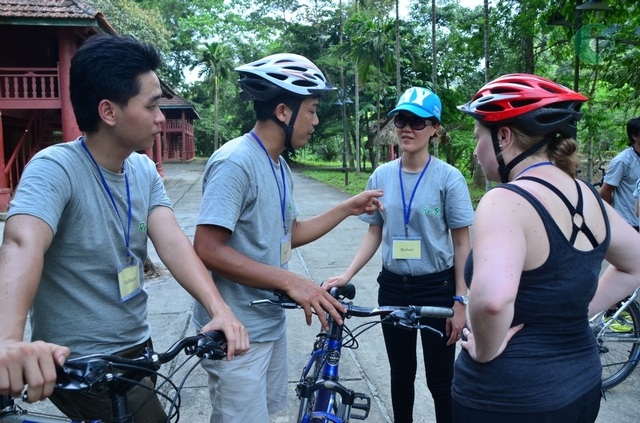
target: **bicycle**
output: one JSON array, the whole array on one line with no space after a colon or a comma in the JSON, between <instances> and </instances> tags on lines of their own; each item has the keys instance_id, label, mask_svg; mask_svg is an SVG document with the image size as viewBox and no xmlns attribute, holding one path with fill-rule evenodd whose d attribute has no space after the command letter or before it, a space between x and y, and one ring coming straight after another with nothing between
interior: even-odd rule
<instances>
[{"instance_id":1,"label":"bicycle","mask_svg":"<svg viewBox=\"0 0 640 423\"><path fill-rule=\"evenodd\" d=\"M180 391L187 378L203 359L219 360L226 357L226 341L222 332L214 331L184 338L175 343L162 354L147 348L137 357L132 359L115 355L93 354L69 359L58 371L55 389L66 391L85 391L106 386L108 389L113 416L110 423L134 423L133 415L128 408L126 393L147 376L156 375L165 381L149 392L151 396L157 394L169 400L171 404L166 422L179 421L181 404ZM0 423L82 423L77 421L41 413L32 413L17 404L11 396L0 395ZM167 377L159 372L162 365L171 361L182 351L190 357ZM188 371L179 385L174 384L171 379L194 356L200 358ZM159 391L167 383L175 392L172 397ZM95 420L90 423L104 423L100 420Z\"/></svg>"},{"instance_id":2,"label":"bicycle","mask_svg":"<svg viewBox=\"0 0 640 423\"><path fill-rule=\"evenodd\" d=\"M329 329L321 332L317 335L309 361L304 367L296 387L296 394L300 401L296 423L348 423L351 419L364 420L368 417L372 401L366 394L357 392L339 383L339 366L342 348L358 349L357 337L378 324L389 324L408 329L426 329L443 336L441 332L429 326L419 323L422 317L448 318L453 316L453 308L426 306L392 306L368 307L357 306L348 300L355 298L355 286L348 284L341 288L332 288L329 293L348 309L343 315L344 320L354 317L370 317L381 316L380 320L364 322L351 331L345 324L339 326L332 317L327 314ZM289 309L302 308L282 292L275 292L276 298L252 301L250 305L270 304Z\"/></svg>"},{"instance_id":3,"label":"bicycle","mask_svg":"<svg viewBox=\"0 0 640 423\"><path fill-rule=\"evenodd\" d=\"M640 306L636 300L640 292L640 287L627 298L619 304L616 308L600 312L590 319L590 325L596 337L602 368L602 389L606 390L617 386L629 377L637 366L640 359ZM624 323L623 330L611 326L620 321Z\"/></svg>"}]
</instances>

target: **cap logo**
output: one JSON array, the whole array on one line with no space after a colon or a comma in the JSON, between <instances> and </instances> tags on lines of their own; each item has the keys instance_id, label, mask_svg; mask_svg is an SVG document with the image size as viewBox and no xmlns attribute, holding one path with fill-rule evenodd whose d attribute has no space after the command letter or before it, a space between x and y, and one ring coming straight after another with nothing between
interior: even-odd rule
<instances>
[{"instance_id":1,"label":"cap logo","mask_svg":"<svg viewBox=\"0 0 640 423\"><path fill-rule=\"evenodd\" d=\"M401 96L398 102L398 105L406 103L412 103L421 108L423 107L424 101L428 96L432 95L431 91L425 90L420 90L415 88L407 91Z\"/></svg>"}]
</instances>

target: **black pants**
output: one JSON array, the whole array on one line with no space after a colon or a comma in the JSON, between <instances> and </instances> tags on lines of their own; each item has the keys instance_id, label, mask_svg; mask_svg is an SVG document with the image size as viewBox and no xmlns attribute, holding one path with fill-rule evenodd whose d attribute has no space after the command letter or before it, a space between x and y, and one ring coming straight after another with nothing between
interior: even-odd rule
<instances>
[{"instance_id":1,"label":"black pants","mask_svg":"<svg viewBox=\"0 0 640 423\"><path fill-rule=\"evenodd\" d=\"M391 396L395 423L413 423L413 410L415 395L414 386L417 368L417 331L398 328L388 325L382 325L383 334L391 371ZM419 276L397 275L383 268L378 278L379 288L378 301L380 305L425 305L451 307L455 293L455 280L453 268L435 274ZM420 331L427 386L434 400L437 423L448 423L452 421L451 389L456 345L446 346L447 338L424 329ZM446 319L422 319L422 322L445 334Z\"/></svg>"},{"instance_id":2,"label":"black pants","mask_svg":"<svg viewBox=\"0 0 640 423\"><path fill-rule=\"evenodd\" d=\"M560 409L547 412L533 413L514 413L496 412L472 409L461 405L454 401L453 412L455 423L559 423L591 423L595 422L599 411L602 394L601 385L598 384L572 403Z\"/></svg>"}]
</instances>

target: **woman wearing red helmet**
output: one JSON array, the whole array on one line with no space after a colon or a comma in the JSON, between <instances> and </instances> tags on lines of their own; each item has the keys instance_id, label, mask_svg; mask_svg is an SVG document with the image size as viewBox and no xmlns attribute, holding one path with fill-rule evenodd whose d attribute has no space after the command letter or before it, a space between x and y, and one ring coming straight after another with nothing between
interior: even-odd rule
<instances>
[{"instance_id":1,"label":"woman wearing red helmet","mask_svg":"<svg viewBox=\"0 0 640 423\"><path fill-rule=\"evenodd\" d=\"M475 153L488 180L504 182L486 194L477 207L473 228L473 249L465 267L465 278L469 287L468 321L461 335L463 348L457 359L452 390L455 422L594 422L598 413L601 395L601 366L594 335L589 326L588 317L622 299L639 285L640 265L636 252L640 237L609 205L604 203L590 184L575 179L577 160L576 125L581 116L580 107L588 98L552 81L535 75L514 74L503 76L484 86L470 101L458 108L476 119L474 135L477 141ZM603 258L611 264L599 279Z\"/></svg>"}]
</instances>

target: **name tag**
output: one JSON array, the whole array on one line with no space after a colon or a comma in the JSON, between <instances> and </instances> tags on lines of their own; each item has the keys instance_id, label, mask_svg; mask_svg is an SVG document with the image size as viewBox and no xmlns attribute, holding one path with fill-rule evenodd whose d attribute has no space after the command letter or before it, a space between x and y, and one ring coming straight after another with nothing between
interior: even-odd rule
<instances>
[{"instance_id":1,"label":"name tag","mask_svg":"<svg viewBox=\"0 0 640 423\"><path fill-rule=\"evenodd\" d=\"M398 239L393 239L392 248L392 259L421 259L421 238L400 238Z\"/></svg>"},{"instance_id":2,"label":"name tag","mask_svg":"<svg viewBox=\"0 0 640 423\"><path fill-rule=\"evenodd\" d=\"M137 260L133 259L131 264L122 268L118 273L118 278L121 301L123 302L133 297L139 293L141 284L140 277L140 267L137 263Z\"/></svg>"},{"instance_id":3,"label":"name tag","mask_svg":"<svg viewBox=\"0 0 640 423\"><path fill-rule=\"evenodd\" d=\"M280 257L281 265L287 264L291 257L291 233L285 235L281 238L280 245Z\"/></svg>"}]
</instances>

